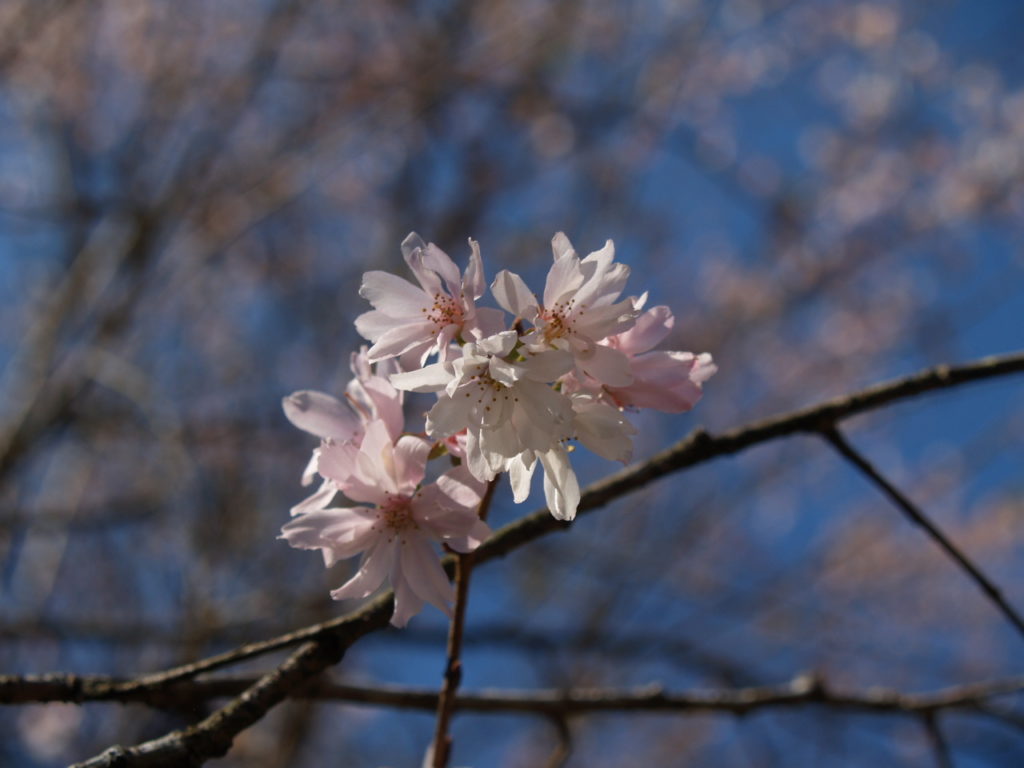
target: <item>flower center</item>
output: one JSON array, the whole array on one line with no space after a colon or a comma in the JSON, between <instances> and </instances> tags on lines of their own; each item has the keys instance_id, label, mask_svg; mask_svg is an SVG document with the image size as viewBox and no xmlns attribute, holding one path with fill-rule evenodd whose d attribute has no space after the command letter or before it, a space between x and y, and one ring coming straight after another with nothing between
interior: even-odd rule
<instances>
[{"instance_id":1,"label":"flower center","mask_svg":"<svg viewBox=\"0 0 1024 768\"><path fill-rule=\"evenodd\" d=\"M433 298L433 304L428 308L424 307L422 311L426 314L426 318L439 329L451 324L462 325L464 318L462 305L453 298L443 293L436 293Z\"/></svg>"},{"instance_id":2,"label":"flower center","mask_svg":"<svg viewBox=\"0 0 1024 768\"><path fill-rule=\"evenodd\" d=\"M544 340L548 343L555 339L565 337L573 333L573 320L572 315L575 302L575 298L557 302L552 308L541 308L540 317L544 323Z\"/></svg>"},{"instance_id":3,"label":"flower center","mask_svg":"<svg viewBox=\"0 0 1024 768\"><path fill-rule=\"evenodd\" d=\"M461 387L465 397L470 399L470 404L476 408L481 408L485 412L489 412L494 408L501 408L501 401L508 401L512 396L507 386L496 380L489 374L487 366L481 366L477 373L469 377L468 385ZM518 402L518 397L513 397L514 401Z\"/></svg>"},{"instance_id":4,"label":"flower center","mask_svg":"<svg viewBox=\"0 0 1024 768\"><path fill-rule=\"evenodd\" d=\"M411 498L403 496L396 496L388 499L384 505L378 507L378 523L390 534L397 535L414 528L418 527L412 515Z\"/></svg>"}]
</instances>

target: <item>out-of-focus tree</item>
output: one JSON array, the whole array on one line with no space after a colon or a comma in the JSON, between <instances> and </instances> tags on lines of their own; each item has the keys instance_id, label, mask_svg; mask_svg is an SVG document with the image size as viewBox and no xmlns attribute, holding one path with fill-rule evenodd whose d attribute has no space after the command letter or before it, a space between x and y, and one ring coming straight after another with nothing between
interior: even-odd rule
<instances>
[{"instance_id":1,"label":"out-of-focus tree","mask_svg":"<svg viewBox=\"0 0 1024 768\"><path fill-rule=\"evenodd\" d=\"M564 229L585 253L613 237L636 289L673 308L678 320L669 347L713 352L720 369L695 413L638 419L637 459L642 461L702 424L714 434L928 367L1024 348L1024 63L1018 52L1024 5L1003 1L682 0L651 2L447 2L8 0L0 6L0 545L3 556L3 674L55 671L134 677L322 621L349 609L326 596L346 576L274 539L303 490L297 484L309 442L286 423L277 402L295 388L339 391L347 379L363 271L400 268L399 242L413 228L464 262L467 236L479 239L489 271L513 267L537 284L549 264L547 239ZM476 574L464 656L466 688L631 689L655 682L670 692L779 684L810 674L832 690L930 690L1020 674L1021 635L963 573L820 436L794 437L659 480ZM1015 765L1024 759L1021 715L1011 694L950 711L842 708L821 697L800 707L751 709L747 717L691 710L460 714L454 723L455 765L733 765ZM1008 603L1022 605L1021 386L1009 377L912 400L857 418L850 440L1002 588ZM432 734L431 716L396 704L350 706L327 697L289 700L234 740L226 765L417 765ZM220 700L196 695L146 705L42 704L6 709L0 724L0 761L13 767L59 764L159 736L214 712ZM369 634L331 673L344 684L437 688L444 661L444 617L426 611L406 630ZM497 527L522 515L503 486L491 514ZM580 476L593 482L617 467L581 457ZM231 671L251 676L280 661L274 655Z\"/></svg>"}]
</instances>

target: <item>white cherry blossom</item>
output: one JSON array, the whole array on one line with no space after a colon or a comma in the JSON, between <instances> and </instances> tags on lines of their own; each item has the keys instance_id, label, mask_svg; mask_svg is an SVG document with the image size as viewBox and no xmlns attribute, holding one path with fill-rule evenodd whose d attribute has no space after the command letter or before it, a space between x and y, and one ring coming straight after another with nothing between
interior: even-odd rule
<instances>
[{"instance_id":1,"label":"white cherry blossom","mask_svg":"<svg viewBox=\"0 0 1024 768\"><path fill-rule=\"evenodd\" d=\"M568 398L549 384L570 369L572 358L559 350L521 355L514 354L519 335L514 331L507 331L461 347L460 358L427 366L422 369L393 375L391 381L397 388L420 392L437 392L438 400L426 417L427 434L441 439L466 430L466 457L469 468L478 479L487 480L502 470L507 460L526 450L547 450L562 426L572 420L572 406Z\"/></svg>"},{"instance_id":2,"label":"white cherry blossom","mask_svg":"<svg viewBox=\"0 0 1024 768\"><path fill-rule=\"evenodd\" d=\"M511 313L532 323L535 329L522 340L532 350L556 348L571 352L577 372L610 386L625 386L631 383L628 362L620 351L597 343L606 337L628 330L639 314L632 299L618 300L629 274L629 267L614 262L614 244L609 240L602 249L580 259L564 233L558 233L552 240L554 261L547 278L541 303L517 274L504 270L498 273L492 286L492 292L498 304Z\"/></svg>"}]
</instances>

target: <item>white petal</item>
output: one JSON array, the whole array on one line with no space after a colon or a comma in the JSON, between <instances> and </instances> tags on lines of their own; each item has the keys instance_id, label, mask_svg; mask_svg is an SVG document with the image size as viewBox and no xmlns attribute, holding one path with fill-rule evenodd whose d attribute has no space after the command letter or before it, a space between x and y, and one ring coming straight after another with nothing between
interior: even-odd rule
<instances>
[{"instance_id":1,"label":"white petal","mask_svg":"<svg viewBox=\"0 0 1024 768\"><path fill-rule=\"evenodd\" d=\"M484 339L476 343L477 349L487 355L503 357L509 354L515 346L519 336L515 330L508 330Z\"/></svg>"},{"instance_id":2,"label":"white petal","mask_svg":"<svg viewBox=\"0 0 1024 768\"><path fill-rule=\"evenodd\" d=\"M443 394L427 414L426 419L426 432L433 437L446 437L460 431L468 426L468 410L466 406ZM463 399L460 393L456 393Z\"/></svg>"},{"instance_id":3,"label":"white petal","mask_svg":"<svg viewBox=\"0 0 1024 768\"><path fill-rule=\"evenodd\" d=\"M366 299L378 310L394 318L415 318L421 314L421 309L428 308L431 302L430 298L424 291L398 276L382 271L371 271L364 274L359 295Z\"/></svg>"},{"instance_id":4,"label":"white petal","mask_svg":"<svg viewBox=\"0 0 1024 768\"><path fill-rule=\"evenodd\" d=\"M422 252L423 264L429 269L435 272L443 278L450 296L458 297L461 291L461 276L457 266L448 255L433 243L429 243Z\"/></svg>"},{"instance_id":5,"label":"white petal","mask_svg":"<svg viewBox=\"0 0 1024 768\"><path fill-rule=\"evenodd\" d=\"M553 258L556 260L564 254L568 253L575 254L573 246L564 232L559 231L552 237L552 244Z\"/></svg>"},{"instance_id":6,"label":"white petal","mask_svg":"<svg viewBox=\"0 0 1024 768\"><path fill-rule=\"evenodd\" d=\"M509 467L509 475L515 503L522 503L529 497L532 479L537 460L533 456L528 462L524 459L525 453L513 459Z\"/></svg>"},{"instance_id":7,"label":"white petal","mask_svg":"<svg viewBox=\"0 0 1024 768\"><path fill-rule=\"evenodd\" d=\"M638 431L624 416L618 408L603 403L591 402L578 412L574 424L576 434L582 444L595 453L610 460L615 460L627 463L632 457L632 436Z\"/></svg>"},{"instance_id":8,"label":"white petal","mask_svg":"<svg viewBox=\"0 0 1024 768\"><path fill-rule=\"evenodd\" d=\"M400 390L418 392L436 392L442 390L454 378L449 366L443 363L434 363L423 368L403 373L392 374L390 381L393 386Z\"/></svg>"},{"instance_id":9,"label":"white petal","mask_svg":"<svg viewBox=\"0 0 1024 768\"><path fill-rule=\"evenodd\" d=\"M573 251L569 251L556 258L547 276L543 295L545 308L550 310L559 302L573 294L584 284L584 276L580 268L580 261Z\"/></svg>"},{"instance_id":10,"label":"white petal","mask_svg":"<svg viewBox=\"0 0 1024 768\"><path fill-rule=\"evenodd\" d=\"M507 270L501 270L496 276L491 288L495 300L501 307L515 316L531 320L536 316L538 305L537 298L527 287L524 281L518 275Z\"/></svg>"},{"instance_id":11,"label":"white petal","mask_svg":"<svg viewBox=\"0 0 1024 768\"><path fill-rule=\"evenodd\" d=\"M418 317L410 320L397 321L403 324L397 324L380 336L368 352L368 359L372 362L376 362L392 357L402 355L418 348L428 349L435 341L434 335L435 331L434 324Z\"/></svg>"},{"instance_id":12,"label":"white petal","mask_svg":"<svg viewBox=\"0 0 1024 768\"><path fill-rule=\"evenodd\" d=\"M395 325L395 319L378 310L371 310L357 316L355 320L355 326L358 333L366 339L372 342L376 342L381 336Z\"/></svg>"},{"instance_id":13,"label":"white petal","mask_svg":"<svg viewBox=\"0 0 1024 768\"><path fill-rule=\"evenodd\" d=\"M469 237L469 245L471 249L471 253L468 265L463 278L463 291L474 299L479 299L484 293L486 286L479 245L477 241Z\"/></svg>"},{"instance_id":14,"label":"white petal","mask_svg":"<svg viewBox=\"0 0 1024 768\"><path fill-rule=\"evenodd\" d=\"M574 519L580 498L579 485L565 450L560 447L538 455L544 468L544 488L549 510L556 519L570 521Z\"/></svg>"}]
</instances>

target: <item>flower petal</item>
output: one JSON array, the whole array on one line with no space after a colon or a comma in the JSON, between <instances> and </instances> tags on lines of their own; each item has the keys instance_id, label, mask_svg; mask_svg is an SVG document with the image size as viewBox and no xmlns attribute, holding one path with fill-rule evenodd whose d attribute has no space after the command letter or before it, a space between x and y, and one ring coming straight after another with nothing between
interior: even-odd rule
<instances>
[{"instance_id":1,"label":"flower petal","mask_svg":"<svg viewBox=\"0 0 1024 768\"><path fill-rule=\"evenodd\" d=\"M402 278L387 272L375 270L365 273L358 294L369 301L374 308L393 318L416 318L421 314L421 310L430 307L430 297L423 291Z\"/></svg>"},{"instance_id":2,"label":"flower petal","mask_svg":"<svg viewBox=\"0 0 1024 768\"><path fill-rule=\"evenodd\" d=\"M520 276L507 270L501 270L490 287L495 300L502 308L514 315L531 321L536 316L538 308L538 302L536 297L528 288Z\"/></svg>"},{"instance_id":3,"label":"flower petal","mask_svg":"<svg viewBox=\"0 0 1024 768\"><path fill-rule=\"evenodd\" d=\"M404 537L401 546L398 566L404 578L418 597L438 607L448 615L452 616L450 603L454 601L454 590L440 563L438 556L429 542L421 536Z\"/></svg>"},{"instance_id":4,"label":"flower petal","mask_svg":"<svg viewBox=\"0 0 1024 768\"><path fill-rule=\"evenodd\" d=\"M580 492L577 478L572 468L566 451L561 446L538 455L544 468L544 488L549 510L556 519L570 521L575 517L580 498Z\"/></svg>"},{"instance_id":5,"label":"flower petal","mask_svg":"<svg viewBox=\"0 0 1024 768\"><path fill-rule=\"evenodd\" d=\"M466 271L463 278L462 287L463 292L475 299L479 299L484 293L486 289L486 284L480 251L479 243L473 239L469 238L469 245L471 249L471 253Z\"/></svg>"},{"instance_id":6,"label":"flower petal","mask_svg":"<svg viewBox=\"0 0 1024 768\"><path fill-rule=\"evenodd\" d=\"M391 384L397 389L405 391L422 392L436 392L442 390L452 379L453 375L449 367L442 363L435 363L419 369L406 372L393 374L390 378Z\"/></svg>"},{"instance_id":7,"label":"flower petal","mask_svg":"<svg viewBox=\"0 0 1024 768\"><path fill-rule=\"evenodd\" d=\"M285 415L296 427L319 437L344 441L350 440L359 427L359 420L353 412L339 400L327 394L311 390L302 390L283 398L282 404Z\"/></svg>"},{"instance_id":8,"label":"flower petal","mask_svg":"<svg viewBox=\"0 0 1024 768\"><path fill-rule=\"evenodd\" d=\"M336 600L347 599L359 599L366 598L379 588L392 568L396 553L396 544L382 539L367 551L356 573L344 584L330 593L332 598Z\"/></svg>"}]
</instances>

